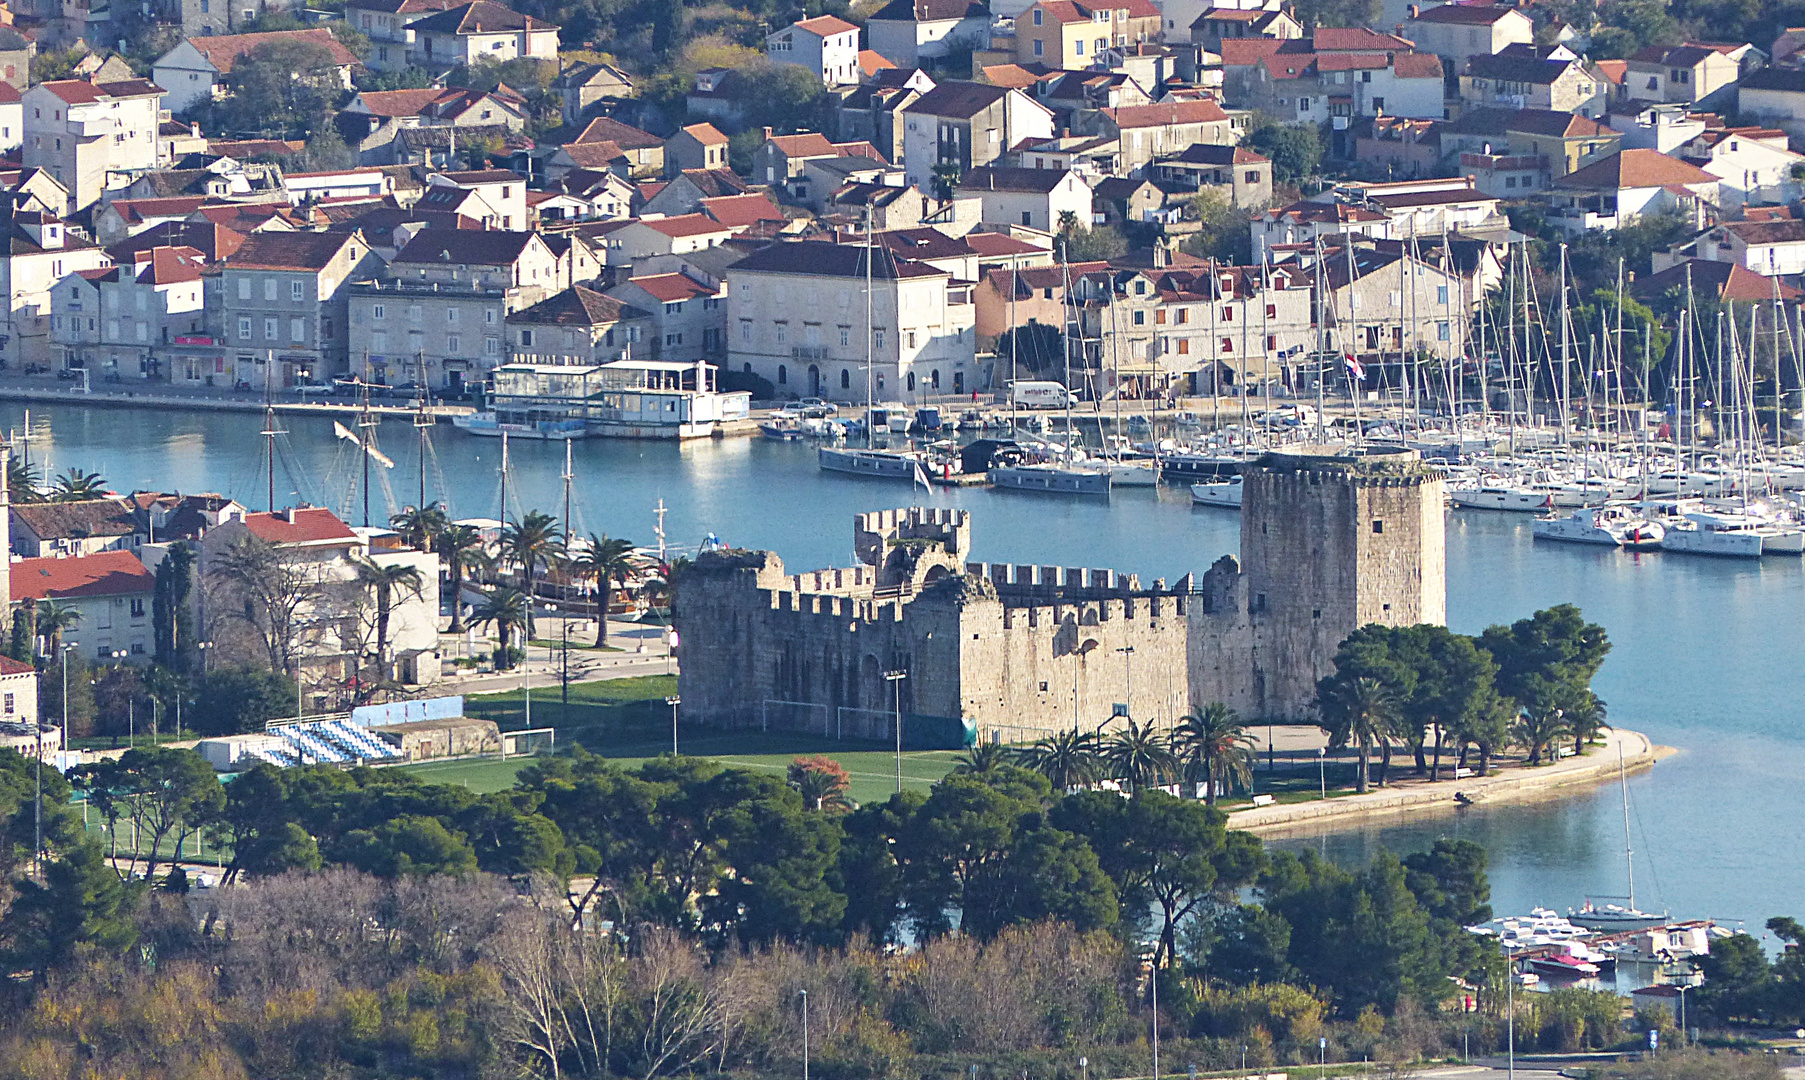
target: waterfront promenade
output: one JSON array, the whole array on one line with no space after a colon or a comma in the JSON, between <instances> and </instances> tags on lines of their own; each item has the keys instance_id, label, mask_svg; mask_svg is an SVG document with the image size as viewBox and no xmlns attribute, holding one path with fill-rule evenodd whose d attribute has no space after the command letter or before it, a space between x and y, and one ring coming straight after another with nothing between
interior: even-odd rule
<instances>
[{"instance_id":1,"label":"waterfront promenade","mask_svg":"<svg viewBox=\"0 0 1805 1080\"><path fill-rule=\"evenodd\" d=\"M1312 833L1391 816L1456 811L1465 806L1512 801L1551 800L1618 778L1620 765L1624 774L1640 772L1679 751L1656 744L1644 733L1622 728L1606 728L1600 744L1590 746L1585 754L1561 759L1533 768L1514 762L1502 767L1496 760L1488 777L1471 776L1432 782L1416 778L1394 764L1390 786L1360 794L1341 795L1328 799L1231 810L1228 827L1268 837L1307 832Z\"/></svg>"}]
</instances>

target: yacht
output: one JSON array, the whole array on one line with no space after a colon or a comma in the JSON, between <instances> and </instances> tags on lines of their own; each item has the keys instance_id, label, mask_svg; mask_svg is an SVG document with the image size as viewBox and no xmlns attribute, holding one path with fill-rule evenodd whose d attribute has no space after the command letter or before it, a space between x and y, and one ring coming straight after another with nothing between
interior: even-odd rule
<instances>
[{"instance_id":1,"label":"yacht","mask_svg":"<svg viewBox=\"0 0 1805 1080\"><path fill-rule=\"evenodd\" d=\"M1240 509L1242 505L1244 478L1237 475L1223 480L1193 484L1191 488L1192 504Z\"/></svg>"},{"instance_id":2,"label":"yacht","mask_svg":"<svg viewBox=\"0 0 1805 1080\"><path fill-rule=\"evenodd\" d=\"M1689 511L1678 520L1666 526L1662 541L1663 551L1727 557L1759 557L1763 552L1764 538L1760 530L1738 515L1724 515Z\"/></svg>"},{"instance_id":3,"label":"yacht","mask_svg":"<svg viewBox=\"0 0 1805 1080\"><path fill-rule=\"evenodd\" d=\"M1614 904L1594 905L1588 897L1585 906L1569 913L1568 920L1576 926L1604 933L1639 930L1665 925L1671 921L1667 913L1655 914L1641 911L1633 907Z\"/></svg>"},{"instance_id":4,"label":"yacht","mask_svg":"<svg viewBox=\"0 0 1805 1080\"><path fill-rule=\"evenodd\" d=\"M1564 515L1549 514L1538 516L1531 526L1535 539L1603 545L1612 547L1623 546L1633 536L1638 546L1658 545L1665 530L1661 525L1643 518L1626 507L1607 506L1594 509L1580 509Z\"/></svg>"},{"instance_id":5,"label":"yacht","mask_svg":"<svg viewBox=\"0 0 1805 1080\"><path fill-rule=\"evenodd\" d=\"M1550 493L1519 485L1495 477L1486 479L1475 485L1451 488L1448 494L1456 507L1517 512L1540 512L1550 507Z\"/></svg>"},{"instance_id":6,"label":"yacht","mask_svg":"<svg viewBox=\"0 0 1805 1080\"><path fill-rule=\"evenodd\" d=\"M586 438L589 427L584 419L553 411L504 409L481 411L469 414L453 416L452 423L457 429L474 435L498 437L504 433L511 438L556 441Z\"/></svg>"},{"instance_id":7,"label":"yacht","mask_svg":"<svg viewBox=\"0 0 1805 1080\"><path fill-rule=\"evenodd\" d=\"M1144 487L1158 486L1160 474L1156 463L1151 460L1138 460L1130 459L1113 461L1108 466L1112 486L1119 487L1129 486Z\"/></svg>"},{"instance_id":8,"label":"yacht","mask_svg":"<svg viewBox=\"0 0 1805 1080\"><path fill-rule=\"evenodd\" d=\"M912 480L920 467L921 457L916 454L898 451L823 446L818 449L818 465L821 470L838 472L867 477Z\"/></svg>"},{"instance_id":9,"label":"yacht","mask_svg":"<svg viewBox=\"0 0 1805 1080\"><path fill-rule=\"evenodd\" d=\"M1025 464L994 467L989 471L989 478L995 487L1021 491L1108 496L1112 483L1112 474L1110 468L1095 468L1078 464L1040 463Z\"/></svg>"},{"instance_id":10,"label":"yacht","mask_svg":"<svg viewBox=\"0 0 1805 1080\"><path fill-rule=\"evenodd\" d=\"M794 418L778 415L760 423L758 429L762 437L780 441L798 441L804 438L805 432L800 421Z\"/></svg>"},{"instance_id":11,"label":"yacht","mask_svg":"<svg viewBox=\"0 0 1805 1080\"><path fill-rule=\"evenodd\" d=\"M1197 453L1177 453L1164 456L1161 461L1161 470L1166 478L1174 480L1205 480L1237 475L1247 459L1241 455Z\"/></svg>"}]
</instances>

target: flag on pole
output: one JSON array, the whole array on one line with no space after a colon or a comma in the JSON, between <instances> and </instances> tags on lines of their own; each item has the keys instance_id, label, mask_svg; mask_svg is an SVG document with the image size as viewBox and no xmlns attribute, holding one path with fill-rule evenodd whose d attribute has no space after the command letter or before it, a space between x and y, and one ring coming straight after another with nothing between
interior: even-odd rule
<instances>
[{"instance_id":1,"label":"flag on pole","mask_svg":"<svg viewBox=\"0 0 1805 1080\"><path fill-rule=\"evenodd\" d=\"M931 491L931 484L919 461L915 461L913 467L913 472L914 482L919 484L925 489Z\"/></svg>"},{"instance_id":2,"label":"flag on pole","mask_svg":"<svg viewBox=\"0 0 1805 1080\"><path fill-rule=\"evenodd\" d=\"M1344 364L1348 372L1354 379L1364 381L1364 367L1352 353L1344 354Z\"/></svg>"},{"instance_id":3,"label":"flag on pole","mask_svg":"<svg viewBox=\"0 0 1805 1080\"><path fill-rule=\"evenodd\" d=\"M352 432L334 419L333 424L334 433L336 437L348 441L355 442L360 442L359 438Z\"/></svg>"}]
</instances>

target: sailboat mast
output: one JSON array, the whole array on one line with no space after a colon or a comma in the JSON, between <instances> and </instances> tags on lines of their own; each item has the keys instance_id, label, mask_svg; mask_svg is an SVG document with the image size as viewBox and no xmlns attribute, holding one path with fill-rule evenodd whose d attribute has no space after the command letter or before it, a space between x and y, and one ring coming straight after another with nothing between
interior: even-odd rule
<instances>
[{"instance_id":1,"label":"sailboat mast","mask_svg":"<svg viewBox=\"0 0 1805 1080\"><path fill-rule=\"evenodd\" d=\"M572 486L573 477L571 440L567 438L564 442L565 457L564 468L561 478L563 483L563 523L567 542L572 533L571 510Z\"/></svg>"},{"instance_id":2,"label":"sailboat mast","mask_svg":"<svg viewBox=\"0 0 1805 1080\"><path fill-rule=\"evenodd\" d=\"M865 334L867 410L865 419L867 447L875 446L875 432L873 428L874 393L872 368L875 360L873 340L874 331L873 320L872 271L873 247L871 207L868 203L865 230Z\"/></svg>"},{"instance_id":3,"label":"sailboat mast","mask_svg":"<svg viewBox=\"0 0 1805 1080\"><path fill-rule=\"evenodd\" d=\"M364 528L370 527L370 442L372 424L370 418L370 392L368 383L364 383L359 423L359 444L362 456L362 515Z\"/></svg>"},{"instance_id":4,"label":"sailboat mast","mask_svg":"<svg viewBox=\"0 0 1805 1080\"><path fill-rule=\"evenodd\" d=\"M1633 849L1631 843L1630 818L1627 796L1627 784L1622 746L1619 742L1619 763L1620 785L1624 823L1628 906L1631 912L1637 911L1634 892L1633 857Z\"/></svg>"},{"instance_id":5,"label":"sailboat mast","mask_svg":"<svg viewBox=\"0 0 1805 1080\"><path fill-rule=\"evenodd\" d=\"M504 427L501 432L500 492L499 520L504 529L506 524L507 482L509 461L508 450L508 433Z\"/></svg>"}]
</instances>

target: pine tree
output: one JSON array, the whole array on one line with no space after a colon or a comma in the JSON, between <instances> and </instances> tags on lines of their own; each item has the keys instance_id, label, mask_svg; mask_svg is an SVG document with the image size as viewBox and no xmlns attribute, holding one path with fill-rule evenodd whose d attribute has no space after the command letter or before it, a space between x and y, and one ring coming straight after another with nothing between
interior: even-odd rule
<instances>
[{"instance_id":1,"label":"pine tree","mask_svg":"<svg viewBox=\"0 0 1805 1080\"><path fill-rule=\"evenodd\" d=\"M131 916L139 890L125 883L106 862L99 844L86 840L45 867L43 884L25 878L14 882L17 898L0 923L0 957L10 970L30 970L41 983L51 970L62 966L90 948L117 954L133 946L138 934Z\"/></svg>"}]
</instances>

